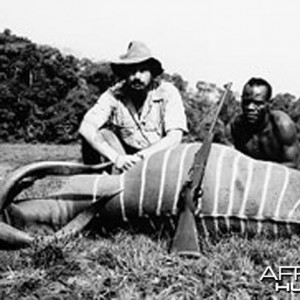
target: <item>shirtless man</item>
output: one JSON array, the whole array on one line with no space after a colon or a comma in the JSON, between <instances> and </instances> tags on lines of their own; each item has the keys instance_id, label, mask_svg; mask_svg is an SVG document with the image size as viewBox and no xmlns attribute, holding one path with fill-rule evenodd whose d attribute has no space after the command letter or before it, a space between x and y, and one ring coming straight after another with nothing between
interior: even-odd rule
<instances>
[{"instance_id":1,"label":"shirtless man","mask_svg":"<svg viewBox=\"0 0 300 300\"><path fill-rule=\"evenodd\" d=\"M282 111L276 110L270 110L269 106L272 93L272 87L267 81L261 78L251 78L245 85L243 89L241 106L242 108L242 114L237 116L232 122L230 122L226 129L228 139L231 141L235 148L239 150L245 154L257 159L277 162L293 168L300 168L299 156L300 150L296 132L296 127L294 123L288 115Z\"/></svg>"}]
</instances>

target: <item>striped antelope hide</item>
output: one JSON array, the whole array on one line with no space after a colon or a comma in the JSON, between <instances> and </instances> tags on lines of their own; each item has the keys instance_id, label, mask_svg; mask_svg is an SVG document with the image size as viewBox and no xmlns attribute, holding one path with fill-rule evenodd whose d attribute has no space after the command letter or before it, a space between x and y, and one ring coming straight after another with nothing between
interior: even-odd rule
<instances>
[{"instance_id":1,"label":"striped antelope hide","mask_svg":"<svg viewBox=\"0 0 300 300\"><path fill-rule=\"evenodd\" d=\"M16 184L4 184L5 187L0 194L0 211L3 215L0 230L0 244L2 248L14 246L19 247L29 245L34 239L30 234L16 228L25 225L35 223L44 223L58 228L69 222L74 216L94 202L98 203L106 199L99 212L99 217L104 223L108 220L110 226L121 222L127 222L141 218L153 220L158 219L171 219L175 220L179 210L179 194L193 162L194 155L202 144L182 144L178 147L159 152L142 161L129 171L119 175L98 174L78 175L70 176L66 183L58 192L43 199L33 199L15 202L13 198L19 192L13 191ZM265 232L285 236L299 232L300 212L300 172L275 163L254 160L234 149L220 144L213 144L208 160L202 187L203 193L199 200L196 218L199 234L212 235L234 232L250 235ZM17 180L39 173L51 174L54 169L58 169L63 165L69 168L76 168L70 163L46 162L40 162L16 171L11 177Z\"/></svg>"}]
</instances>

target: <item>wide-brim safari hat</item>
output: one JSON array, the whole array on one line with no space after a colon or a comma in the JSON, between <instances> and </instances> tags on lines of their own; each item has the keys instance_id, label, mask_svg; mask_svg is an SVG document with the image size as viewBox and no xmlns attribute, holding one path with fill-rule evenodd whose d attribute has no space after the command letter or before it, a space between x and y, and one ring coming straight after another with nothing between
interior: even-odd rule
<instances>
[{"instance_id":1,"label":"wide-brim safari hat","mask_svg":"<svg viewBox=\"0 0 300 300\"><path fill-rule=\"evenodd\" d=\"M162 65L160 61L152 56L150 49L142 42L137 41L130 42L128 47L127 52L111 62L111 66L113 71L116 75L123 76L127 74L127 72L132 65L141 64L146 64L154 77L160 75L163 71Z\"/></svg>"}]
</instances>

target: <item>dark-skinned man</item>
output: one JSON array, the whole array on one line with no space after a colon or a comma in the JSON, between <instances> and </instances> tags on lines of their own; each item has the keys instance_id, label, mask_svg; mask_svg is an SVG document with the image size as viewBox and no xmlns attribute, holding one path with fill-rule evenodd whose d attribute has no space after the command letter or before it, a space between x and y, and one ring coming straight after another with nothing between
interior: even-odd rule
<instances>
[{"instance_id":1,"label":"dark-skinned man","mask_svg":"<svg viewBox=\"0 0 300 300\"><path fill-rule=\"evenodd\" d=\"M227 137L234 147L247 155L256 159L280 163L290 167L299 169L299 156L300 150L297 138L296 126L290 117L285 112L277 110L270 110L270 102L272 95L272 87L267 81L261 78L251 78L245 85L243 89L241 102L242 114L237 116L226 128Z\"/></svg>"},{"instance_id":2,"label":"dark-skinned man","mask_svg":"<svg viewBox=\"0 0 300 300\"><path fill-rule=\"evenodd\" d=\"M88 164L98 163L101 155L112 162L117 170L122 171L130 169L140 160L160 150L175 146L181 142L183 133L187 131L187 122L181 96L174 84L161 80L159 76L163 71L161 62L152 56L150 50L143 42L133 41L129 45L126 53L111 64L112 70L121 80L102 94L96 104L86 113L81 124L79 131L83 139L82 149L83 161Z\"/></svg>"}]
</instances>

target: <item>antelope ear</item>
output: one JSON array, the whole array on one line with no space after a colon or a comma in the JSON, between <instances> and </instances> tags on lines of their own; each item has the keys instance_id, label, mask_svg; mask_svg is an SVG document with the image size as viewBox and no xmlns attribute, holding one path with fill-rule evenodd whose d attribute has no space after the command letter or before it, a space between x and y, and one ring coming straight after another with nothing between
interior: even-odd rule
<instances>
[{"instance_id":1,"label":"antelope ear","mask_svg":"<svg viewBox=\"0 0 300 300\"><path fill-rule=\"evenodd\" d=\"M2 222L0 222L0 249L4 250L11 249L17 249L30 246L31 244L34 240L34 238L28 234L9 225Z\"/></svg>"}]
</instances>

